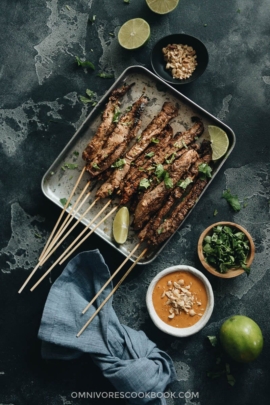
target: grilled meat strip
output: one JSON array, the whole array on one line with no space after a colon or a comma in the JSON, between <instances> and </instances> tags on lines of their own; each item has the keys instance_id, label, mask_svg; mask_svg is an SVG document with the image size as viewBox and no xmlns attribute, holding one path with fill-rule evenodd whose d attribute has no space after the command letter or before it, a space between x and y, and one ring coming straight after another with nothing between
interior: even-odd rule
<instances>
[{"instance_id":1,"label":"grilled meat strip","mask_svg":"<svg viewBox=\"0 0 270 405\"><path fill-rule=\"evenodd\" d=\"M186 197L183 200L175 209L170 217L165 220L160 227L152 237L148 239L148 242L154 245L158 245L167 239L177 230L181 223L184 219L189 211L195 204L198 198L207 184L209 182L205 179L197 179L197 180Z\"/></svg>"},{"instance_id":2,"label":"grilled meat strip","mask_svg":"<svg viewBox=\"0 0 270 405\"><path fill-rule=\"evenodd\" d=\"M157 144L157 150L155 154L151 159L146 161L143 165L140 165L135 162L135 167L131 169L129 174L125 181L123 186L121 204L123 205L127 203L138 190L139 185L141 180L145 178L146 179L150 177L152 173L149 169L154 166L159 164L163 164L166 159L169 158L177 159L184 153L186 147L194 142L195 138L199 136L203 133L204 129L202 121L195 118L192 119L197 122L187 131L180 133L176 134L167 145L163 144Z\"/></svg>"},{"instance_id":3,"label":"grilled meat strip","mask_svg":"<svg viewBox=\"0 0 270 405\"><path fill-rule=\"evenodd\" d=\"M133 162L128 159L128 151L124 158L125 164L122 168L114 170L106 182L102 184L98 191L97 190L96 196L100 198L104 198L110 195L121 187L121 184L124 184L126 181L126 175L134 168L130 166ZM163 141L168 141L171 137L173 133L172 129L170 126L169 128L157 136L156 135L156 139L158 139L162 142ZM152 152L155 147L157 147L157 144L151 144L154 146L149 146L143 154L142 158L140 154L140 160L144 160L147 159L144 154ZM124 182L121 180L125 179ZM166 127L167 128L168 124Z\"/></svg>"},{"instance_id":4,"label":"grilled meat strip","mask_svg":"<svg viewBox=\"0 0 270 405\"><path fill-rule=\"evenodd\" d=\"M199 174L199 166L204 163L210 164L212 157L212 151L210 142L204 140L199 151L200 157L191 167L189 171L185 176L183 180L188 178L192 183L185 189L180 186L175 188L169 196L165 203L157 213L155 216L150 219L150 220L140 232L138 236L141 241L146 240L150 240L155 237L158 230L162 229L161 225L162 225L165 218L168 214L177 201L180 202L180 199L192 189L194 182L197 178Z\"/></svg>"},{"instance_id":5,"label":"grilled meat strip","mask_svg":"<svg viewBox=\"0 0 270 405\"><path fill-rule=\"evenodd\" d=\"M124 156L125 164L122 170L114 174L112 179L110 178L98 191L97 195L101 198L105 197L112 193L115 189L119 188L121 182L125 176L128 172L131 164L134 160L136 158L143 153L150 143L152 138L158 136L172 118L174 118L177 114L177 110L175 106L168 102L164 102L162 109L147 126L142 133L140 137L140 140L129 149Z\"/></svg>"},{"instance_id":6,"label":"grilled meat strip","mask_svg":"<svg viewBox=\"0 0 270 405\"><path fill-rule=\"evenodd\" d=\"M127 147L127 146L133 135L137 133L138 125L139 127L141 123L140 118L145 106L149 100L145 95L142 95L137 101L133 103L131 110L122 115L117 124L113 132L109 136L106 143L105 147L101 149L91 162L86 166L86 170L94 177L98 175L109 167L116 159L120 157Z\"/></svg>"},{"instance_id":7,"label":"grilled meat strip","mask_svg":"<svg viewBox=\"0 0 270 405\"><path fill-rule=\"evenodd\" d=\"M108 102L102 115L102 119L101 123L98 128L96 133L88 144L83 152L82 156L84 160L88 162L92 160L99 150L101 149L110 133L112 132L116 125L113 121L114 114L120 104L120 100L126 93L134 84L133 82L131 85L125 85L118 89L113 90Z\"/></svg>"},{"instance_id":8,"label":"grilled meat strip","mask_svg":"<svg viewBox=\"0 0 270 405\"><path fill-rule=\"evenodd\" d=\"M165 198L172 192L172 188L176 187L177 183L189 169L192 164L197 160L199 156L197 152L192 149L186 151L180 158L174 161L170 168L169 172L169 177L173 187L167 187L164 180L152 190L145 193L142 199L138 204L135 211L134 220L133 225L135 230L141 229L145 223L149 220L152 215L160 209L163 203Z\"/></svg>"}]
</instances>

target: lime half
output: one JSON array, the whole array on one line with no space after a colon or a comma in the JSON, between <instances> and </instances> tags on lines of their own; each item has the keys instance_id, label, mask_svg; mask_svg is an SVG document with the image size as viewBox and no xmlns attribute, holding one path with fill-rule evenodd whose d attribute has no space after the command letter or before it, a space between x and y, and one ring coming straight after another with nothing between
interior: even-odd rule
<instances>
[{"instance_id":1,"label":"lime half","mask_svg":"<svg viewBox=\"0 0 270 405\"><path fill-rule=\"evenodd\" d=\"M174 10L177 6L179 2L179 0L146 0L146 2L149 8L154 12L158 14L166 14Z\"/></svg>"},{"instance_id":2,"label":"lime half","mask_svg":"<svg viewBox=\"0 0 270 405\"><path fill-rule=\"evenodd\" d=\"M139 48L144 45L150 36L150 27L148 23L144 19L140 18L137 18L126 21L121 27L118 33L118 39L119 43L123 48L131 50Z\"/></svg>"},{"instance_id":3,"label":"lime half","mask_svg":"<svg viewBox=\"0 0 270 405\"><path fill-rule=\"evenodd\" d=\"M222 129L216 126L209 125L208 128L209 133L211 142L212 152L212 158L213 160L217 160L226 154L227 151L229 146L229 140L227 135L225 131Z\"/></svg>"},{"instance_id":4,"label":"lime half","mask_svg":"<svg viewBox=\"0 0 270 405\"><path fill-rule=\"evenodd\" d=\"M117 213L114 219L113 224L113 235L115 240L118 244L122 244L126 242L128 234L129 222L129 211L127 207L122 207Z\"/></svg>"}]
</instances>

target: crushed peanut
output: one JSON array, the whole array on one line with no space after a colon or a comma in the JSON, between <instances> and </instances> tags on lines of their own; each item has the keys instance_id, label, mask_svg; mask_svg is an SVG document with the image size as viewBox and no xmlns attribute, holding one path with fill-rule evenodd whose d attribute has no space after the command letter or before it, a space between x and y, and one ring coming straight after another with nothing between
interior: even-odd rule
<instances>
[{"instance_id":1,"label":"crushed peanut","mask_svg":"<svg viewBox=\"0 0 270 405\"><path fill-rule=\"evenodd\" d=\"M166 69L170 69L172 74L173 78L180 79L186 79L190 77L196 68L197 64L197 57L196 52L191 46L180 44L170 44L162 49L166 63Z\"/></svg>"},{"instance_id":2,"label":"crushed peanut","mask_svg":"<svg viewBox=\"0 0 270 405\"><path fill-rule=\"evenodd\" d=\"M201 306L201 302L197 299L196 295L191 292L190 290L192 286L192 283L185 285L184 280L182 279L176 282L172 282L170 279L167 283L167 290L164 290L161 296L161 298L167 297L166 305L170 306L168 318L173 319L176 315L180 315L183 311L187 314L192 317L196 315L201 316L204 309L199 307ZM200 312L199 314L194 310L197 308Z\"/></svg>"}]
</instances>

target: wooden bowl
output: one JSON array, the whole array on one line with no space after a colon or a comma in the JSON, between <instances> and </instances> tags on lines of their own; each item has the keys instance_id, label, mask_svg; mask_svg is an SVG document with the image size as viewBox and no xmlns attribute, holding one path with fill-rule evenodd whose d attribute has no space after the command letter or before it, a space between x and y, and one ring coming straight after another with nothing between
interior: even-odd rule
<instances>
[{"instance_id":1,"label":"wooden bowl","mask_svg":"<svg viewBox=\"0 0 270 405\"><path fill-rule=\"evenodd\" d=\"M223 221L222 222L218 222L211 225L207 228L204 231L201 235L198 242L198 255L201 262L205 269L215 276L222 278L232 278L240 275L246 271L241 268L233 268L229 270L225 273L221 273L218 271L211 265L206 262L203 251L203 241L206 236L212 233L214 227L221 225L222 226L226 225L230 227L235 228L244 233L248 239L250 244L250 250L249 254L247 258L247 266L249 267L253 261L255 253L255 248L253 240L251 236L246 229L236 223Z\"/></svg>"}]
</instances>

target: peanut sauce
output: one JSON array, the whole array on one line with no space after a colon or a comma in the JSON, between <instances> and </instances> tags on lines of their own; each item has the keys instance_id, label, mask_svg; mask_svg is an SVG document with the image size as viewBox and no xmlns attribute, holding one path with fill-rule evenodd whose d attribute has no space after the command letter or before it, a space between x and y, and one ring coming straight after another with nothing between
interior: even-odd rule
<instances>
[{"instance_id":1,"label":"peanut sauce","mask_svg":"<svg viewBox=\"0 0 270 405\"><path fill-rule=\"evenodd\" d=\"M205 287L202 281L191 273L184 271L176 271L162 277L157 283L154 288L152 296L154 308L157 314L164 322L173 327L184 328L192 326L200 320L204 313L207 306L208 299Z\"/></svg>"}]
</instances>

